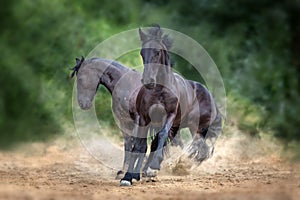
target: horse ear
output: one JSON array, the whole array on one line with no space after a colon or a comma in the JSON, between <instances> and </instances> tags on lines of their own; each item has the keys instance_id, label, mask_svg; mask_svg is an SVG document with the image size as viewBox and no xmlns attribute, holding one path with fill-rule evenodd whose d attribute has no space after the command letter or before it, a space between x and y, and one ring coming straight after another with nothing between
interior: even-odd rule
<instances>
[{"instance_id":1,"label":"horse ear","mask_svg":"<svg viewBox=\"0 0 300 200\"><path fill-rule=\"evenodd\" d=\"M82 55L81 58L80 62L82 63L85 59Z\"/></svg>"},{"instance_id":2,"label":"horse ear","mask_svg":"<svg viewBox=\"0 0 300 200\"><path fill-rule=\"evenodd\" d=\"M145 41L147 39L147 35L140 29L142 28L139 28L139 34L141 41Z\"/></svg>"},{"instance_id":3,"label":"horse ear","mask_svg":"<svg viewBox=\"0 0 300 200\"><path fill-rule=\"evenodd\" d=\"M159 25L158 28L157 33L156 33L158 38L161 38L163 34L162 30L161 29Z\"/></svg>"},{"instance_id":4,"label":"horse ear","mask_svg":"<svg viewBox=\"0 0 300 200\"><path fill-rule=\"evenodd\" d=\"M80 61L80 59L78 58L76 58L76 63L77 65Z\"/></svg>"},{"instance_id":5,"label":"horse ear","mask_svg":"<svg viewBox=\"0 0 300 200\"><path fill-rule=\"evenodd\" d=\"M164 35L163 37L163 41L167 49L167 50L171 49L173 42L173 41L171 37L168 36L170 35Z\"/></svg>"}]
</instances>

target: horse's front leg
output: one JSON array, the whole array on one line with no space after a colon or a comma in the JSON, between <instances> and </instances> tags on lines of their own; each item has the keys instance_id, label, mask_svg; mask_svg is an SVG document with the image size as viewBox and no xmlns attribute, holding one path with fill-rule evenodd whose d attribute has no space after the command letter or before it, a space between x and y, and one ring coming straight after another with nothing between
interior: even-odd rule
<instances>
[{"instance_id":1,"label":"horse's front leg","mask_svg":"<svg viewBox=\"0 0 300 200\"><path fill-rule=\"evenodd\" d=\"M156 152L158 144L158 135L156 134L154 139L152 140L151 144L150 153L146 162L146 163L143 168L143 176L147 176L147 173L146 173L149 166L153 159L154 153Z\"/></svg>"},{"instance_id":2,"label":"horse's front leg","mask_svg":"<svg viewBox=\"0 0 300 200\"><path fill-rule=\"evenodd\" d=\"M147 127L138 127L135 131L136 135L133 139L133 147L131 152L129 164L128 169L124 177L121 179L120 184L122 186L128 186L132 185L132 179L140 180L140 171L147 149Z\"/></svg>"},{"instance_id":3,"label":"horse's front leg","mask_svg":"<svg viewBox=\"0 0 300 200\"><path fill-rule=\"evenodd\" d=\"M158 138L157 149L149 166L152 169L147 170L146 174L148 175L146 176L153 176L150 171L154 169L154 170L158 170L160 169L160 165L163 159L163 148L167 138L168 138L168 133L170 129L171 128L176 115L175 113L172 113L168 115L165 123L163 127L159 132L158 134Z\"/></svg>"},{"instance_id":4,"label":"horse's front leg","mask_svg":"<svg viewBox=\"0 0 300 200\"><path fill-rule=\"evenodd\" d=\"M124 160L122 169L117 172L117 174L116 179L120 179L123 175L125 170L126 171L127 170L129 165L131 152L132 150L132 141L133 137L132 136L127 134L124 132L123 131L124 145Z\"/></svg>"}]
</instances>

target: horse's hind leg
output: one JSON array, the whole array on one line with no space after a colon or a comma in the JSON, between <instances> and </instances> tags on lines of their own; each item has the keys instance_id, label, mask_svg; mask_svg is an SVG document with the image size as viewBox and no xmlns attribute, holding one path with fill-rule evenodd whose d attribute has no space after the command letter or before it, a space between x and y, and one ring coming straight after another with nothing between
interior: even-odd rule
<instances>
[{"instance_id":1,"label":"horse's hind leg","mask_svg":"<svg viewBox=\"0 0 300 200\"><path fill-rule=\"evenodd\" d=\"M170 131L169 132L169 137L171 141L171 145L176 146L180 146L182 150L184 147L184 145L181 138L180 133L180 127L171 127Z\"/></svg>"},{"instance_id":2,"label":"horse's hind leg","mask_svg":"<svg viewBox=\"0 0 300 200\"><path fill-rule=\"evenodd\" d=\"M209 158L209 148L205 141L205 138L203 137L203 133L208 131L206 130L208 129L204 129L199 133L198 131L198 133L194 135L192 143L189 149L189 157L192 158L193 158L200 163L208 158Z\"/></svg>"},{"instance_id":3,"label":"horse's hind leg","mask_svg":"<svg viewBox=\"0 0 300 200\"><path fill-rule=\"evenodd\" d=\"M206 125L201 126L205 128L201 128L200 125L197 132L194 137L190 148L189 157L194 159L200 163L205 160L209 158L213 155L215 142L217 138L221 133L222 129L222 119L220 114L218 113L216 117L213 122L209 125L205 126Z\"/></svg>"}]
</instances>

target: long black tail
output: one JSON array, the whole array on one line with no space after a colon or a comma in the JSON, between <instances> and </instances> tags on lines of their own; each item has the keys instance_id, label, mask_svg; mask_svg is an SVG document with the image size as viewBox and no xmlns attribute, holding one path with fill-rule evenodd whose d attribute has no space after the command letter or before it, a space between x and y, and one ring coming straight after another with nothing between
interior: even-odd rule
<instances>
[{"instance_id":1,"label":"long black tail","mask_svg":"<svg viewBox=\"0 0 300 200\"><path fill-rule=\"evenodd\" d=\"M208 131L205 137L205 139L215 139L213 138L217 139L221 134L222 132L222 129L224 118L222 114L216 106L217 114L214 120L211 124L208 129Z\"/></svg>"}]
</instances>

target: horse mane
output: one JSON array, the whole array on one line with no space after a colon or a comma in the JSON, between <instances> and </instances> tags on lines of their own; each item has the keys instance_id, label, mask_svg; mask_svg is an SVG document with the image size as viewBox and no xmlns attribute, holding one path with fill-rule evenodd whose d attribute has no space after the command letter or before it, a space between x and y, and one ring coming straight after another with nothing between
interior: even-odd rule
<instances>
[{"instance_id":1,"label":"horse mane","mask_svg":"<svg viewBox=\"0 0 300 200\"><path fill-rule=\"evenodd\" d=\"M168 50L172 47L173 41L171 37L167 34L164 34L160 26L161 25L155 24L151 26L147 30L146 36L147 34L147 40L158 40L162 41L165 46L166 46L167 50Z\"/></svg>"},{"instance_id":2,"label":"horse mane","mask_svg":"<svg viewBox=\"0 0 300 200\"><path fill-rule=\"evenodd\" d=\"M70 77L73 78L76 73L76 76L81 66L85 59L82 55L81 59L77 58L76 59L76 65L72 68L70 69L73 70L73 71Z\"/></svg>"},{"instance_id":3,"label":"horse mane","mask_svg":"<svg viewBox=\"0 0 300 200\"><path fill-rule=\"evenodd\" d=\"M101 58L99 59L107 63L108 63L113 66L119 68L117 69L122 69L127 68L127 67L120 63L116 61L103 58Z\"/></svg>"}]
</instances>

